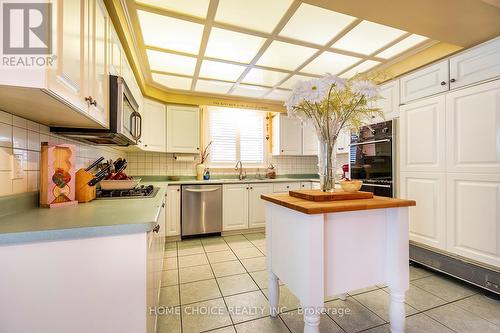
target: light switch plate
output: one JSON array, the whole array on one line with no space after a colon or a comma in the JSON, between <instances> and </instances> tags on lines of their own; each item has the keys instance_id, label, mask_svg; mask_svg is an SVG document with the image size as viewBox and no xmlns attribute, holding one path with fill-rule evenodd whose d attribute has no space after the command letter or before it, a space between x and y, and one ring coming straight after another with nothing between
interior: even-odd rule
<instances>
[{"instance_id":1,"label":"light switch plate","mask_svg":"<svg viewBox=\"0 0 500 333\"><path fill-rule=\"evenodd\" d=\"M20 179L24 178L24 172L22 164L23 160L23 155L21 154L14 154L13 157L12 175L12 179Z\"/></svg>"}]
</instances>

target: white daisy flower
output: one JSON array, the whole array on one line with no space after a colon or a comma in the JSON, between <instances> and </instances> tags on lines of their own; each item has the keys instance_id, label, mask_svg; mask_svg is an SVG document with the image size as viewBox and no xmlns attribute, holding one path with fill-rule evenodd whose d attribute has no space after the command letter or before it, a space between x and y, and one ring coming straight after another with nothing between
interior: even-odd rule
<instances>
[{"instance_id":1,"label":"white daisy flower","mask_svg":"<svg viewBox=\"0 0 500 333\"><path fill-rule=\"evenodd\" d=\"M325 84L329 86L334 85L337 90L342 90L346 87L347 81L346 79L342 78L341 78L330 73L325 73L322 78L322 80Z\"/></svg>"},{"instance_id":2,"label":"white daisy flower","mask_svg":"<svg viewBox=\"0 0 500 333\"><path fill-rule=\"evenodd\" d=\"M379 90L378 86L368 81L357 81L352 83L352 87L351 88L353 92L363 95L368 98L371 98L376 96L379 95Z\"/></svg>"}]
</instances>

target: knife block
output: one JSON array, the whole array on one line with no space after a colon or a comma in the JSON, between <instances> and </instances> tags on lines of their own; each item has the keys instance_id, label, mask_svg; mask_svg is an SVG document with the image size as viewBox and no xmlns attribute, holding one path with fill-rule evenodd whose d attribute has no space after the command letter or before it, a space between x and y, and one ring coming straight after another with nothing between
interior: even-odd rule
<instances>
[{"instance_id":1,"label":"knife block","mask_svg":"<svg viewBox=\"0 0 500 333\"><path fill-rule=\"evenodd\" d=\"M94 177L92 173L86 171L82 168L77 171L76 176L76 198L79 203L85 203L93 200L96 196L96 186L89 186L88 183Z\"/></svg>"}]
</instances>

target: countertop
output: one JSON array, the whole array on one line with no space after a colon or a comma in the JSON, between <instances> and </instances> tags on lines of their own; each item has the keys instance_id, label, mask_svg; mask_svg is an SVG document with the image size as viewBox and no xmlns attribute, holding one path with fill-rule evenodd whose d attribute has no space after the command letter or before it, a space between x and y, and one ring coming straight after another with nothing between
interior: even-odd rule
<instances>
[{"instance_id":1,"label":"countertop","mask_svg":"<svg viewBox=\"0 0 500 333\"><path fill-rule=\"evenodd\" d=\"M0 245L31 242L81 238L145 232L151 231L155 227L165 193L165 189L161 187L154 198L103 200L95 200L91 202L72 206L56 208L44 208L32 207L22 211L0 217Z\"/></svg>"},{"instance_id":2,"label":"countertop","mask_svg":"<svg viewBox=\"0 0 500 333\"><path fill-rule=\"evenodd\" d=\"M212 178L209 180L197 180L191 177L183 177L178 180L170 180L170 178L166 176L133 176L136 178L141 178L141 184L156 183L166 185L191 185L214 184L219 184L262 183L271 183L294 182L306 182L310 181L319 183L319 179L314 177L314 175L301 175L301 177L283 176L279 177L275 179L269 179L267 178L261 179L250 177L240 180L237 178Z\"/></svg>"}]
</instances>

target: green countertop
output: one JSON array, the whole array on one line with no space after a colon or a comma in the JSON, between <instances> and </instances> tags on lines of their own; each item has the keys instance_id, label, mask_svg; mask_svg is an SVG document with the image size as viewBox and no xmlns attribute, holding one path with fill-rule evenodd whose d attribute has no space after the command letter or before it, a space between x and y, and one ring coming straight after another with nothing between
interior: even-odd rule
<instances>
[{"instance_id":1,"label":"green countertop","mask_svg":"<svg viewBox=\"0 0 500 333\"><path fill-rule=\"evenodd\" d=\"M21 212L17 211L12 214L0 216L0 245L20 243L105 236L123 234L138 233L151 231L155 227L165 193L165 188L160 188L155 198L103 200L95 200L91 202L72 206L56 208L43 208L33 207L27 208ZM8 202L9 198L1 198L5 206L9 206Z\"/></svg>"},{"instance_id":2,"label":"green countertop","mask_svg":"<svg viewBox=\"0 0 500 333\"><path fill-rule=\"evenodd\" d=\"M177 180L173 180L168 176L133 176L137 178L141 178L141 183L145 184L154 183L166 183L169 185L190 185L213 184L227 184L250 183L269 183L292 182L308 181L319 182L317 175L302 174L298 175L292 175L280 176L275 179L270 179L266 178L262 179L258 179L250 176L240 181L235 175L227 176L220 176L214 177L209 180L197 180L193 177L181 177Z\"/></svg>"}]
</instances>

